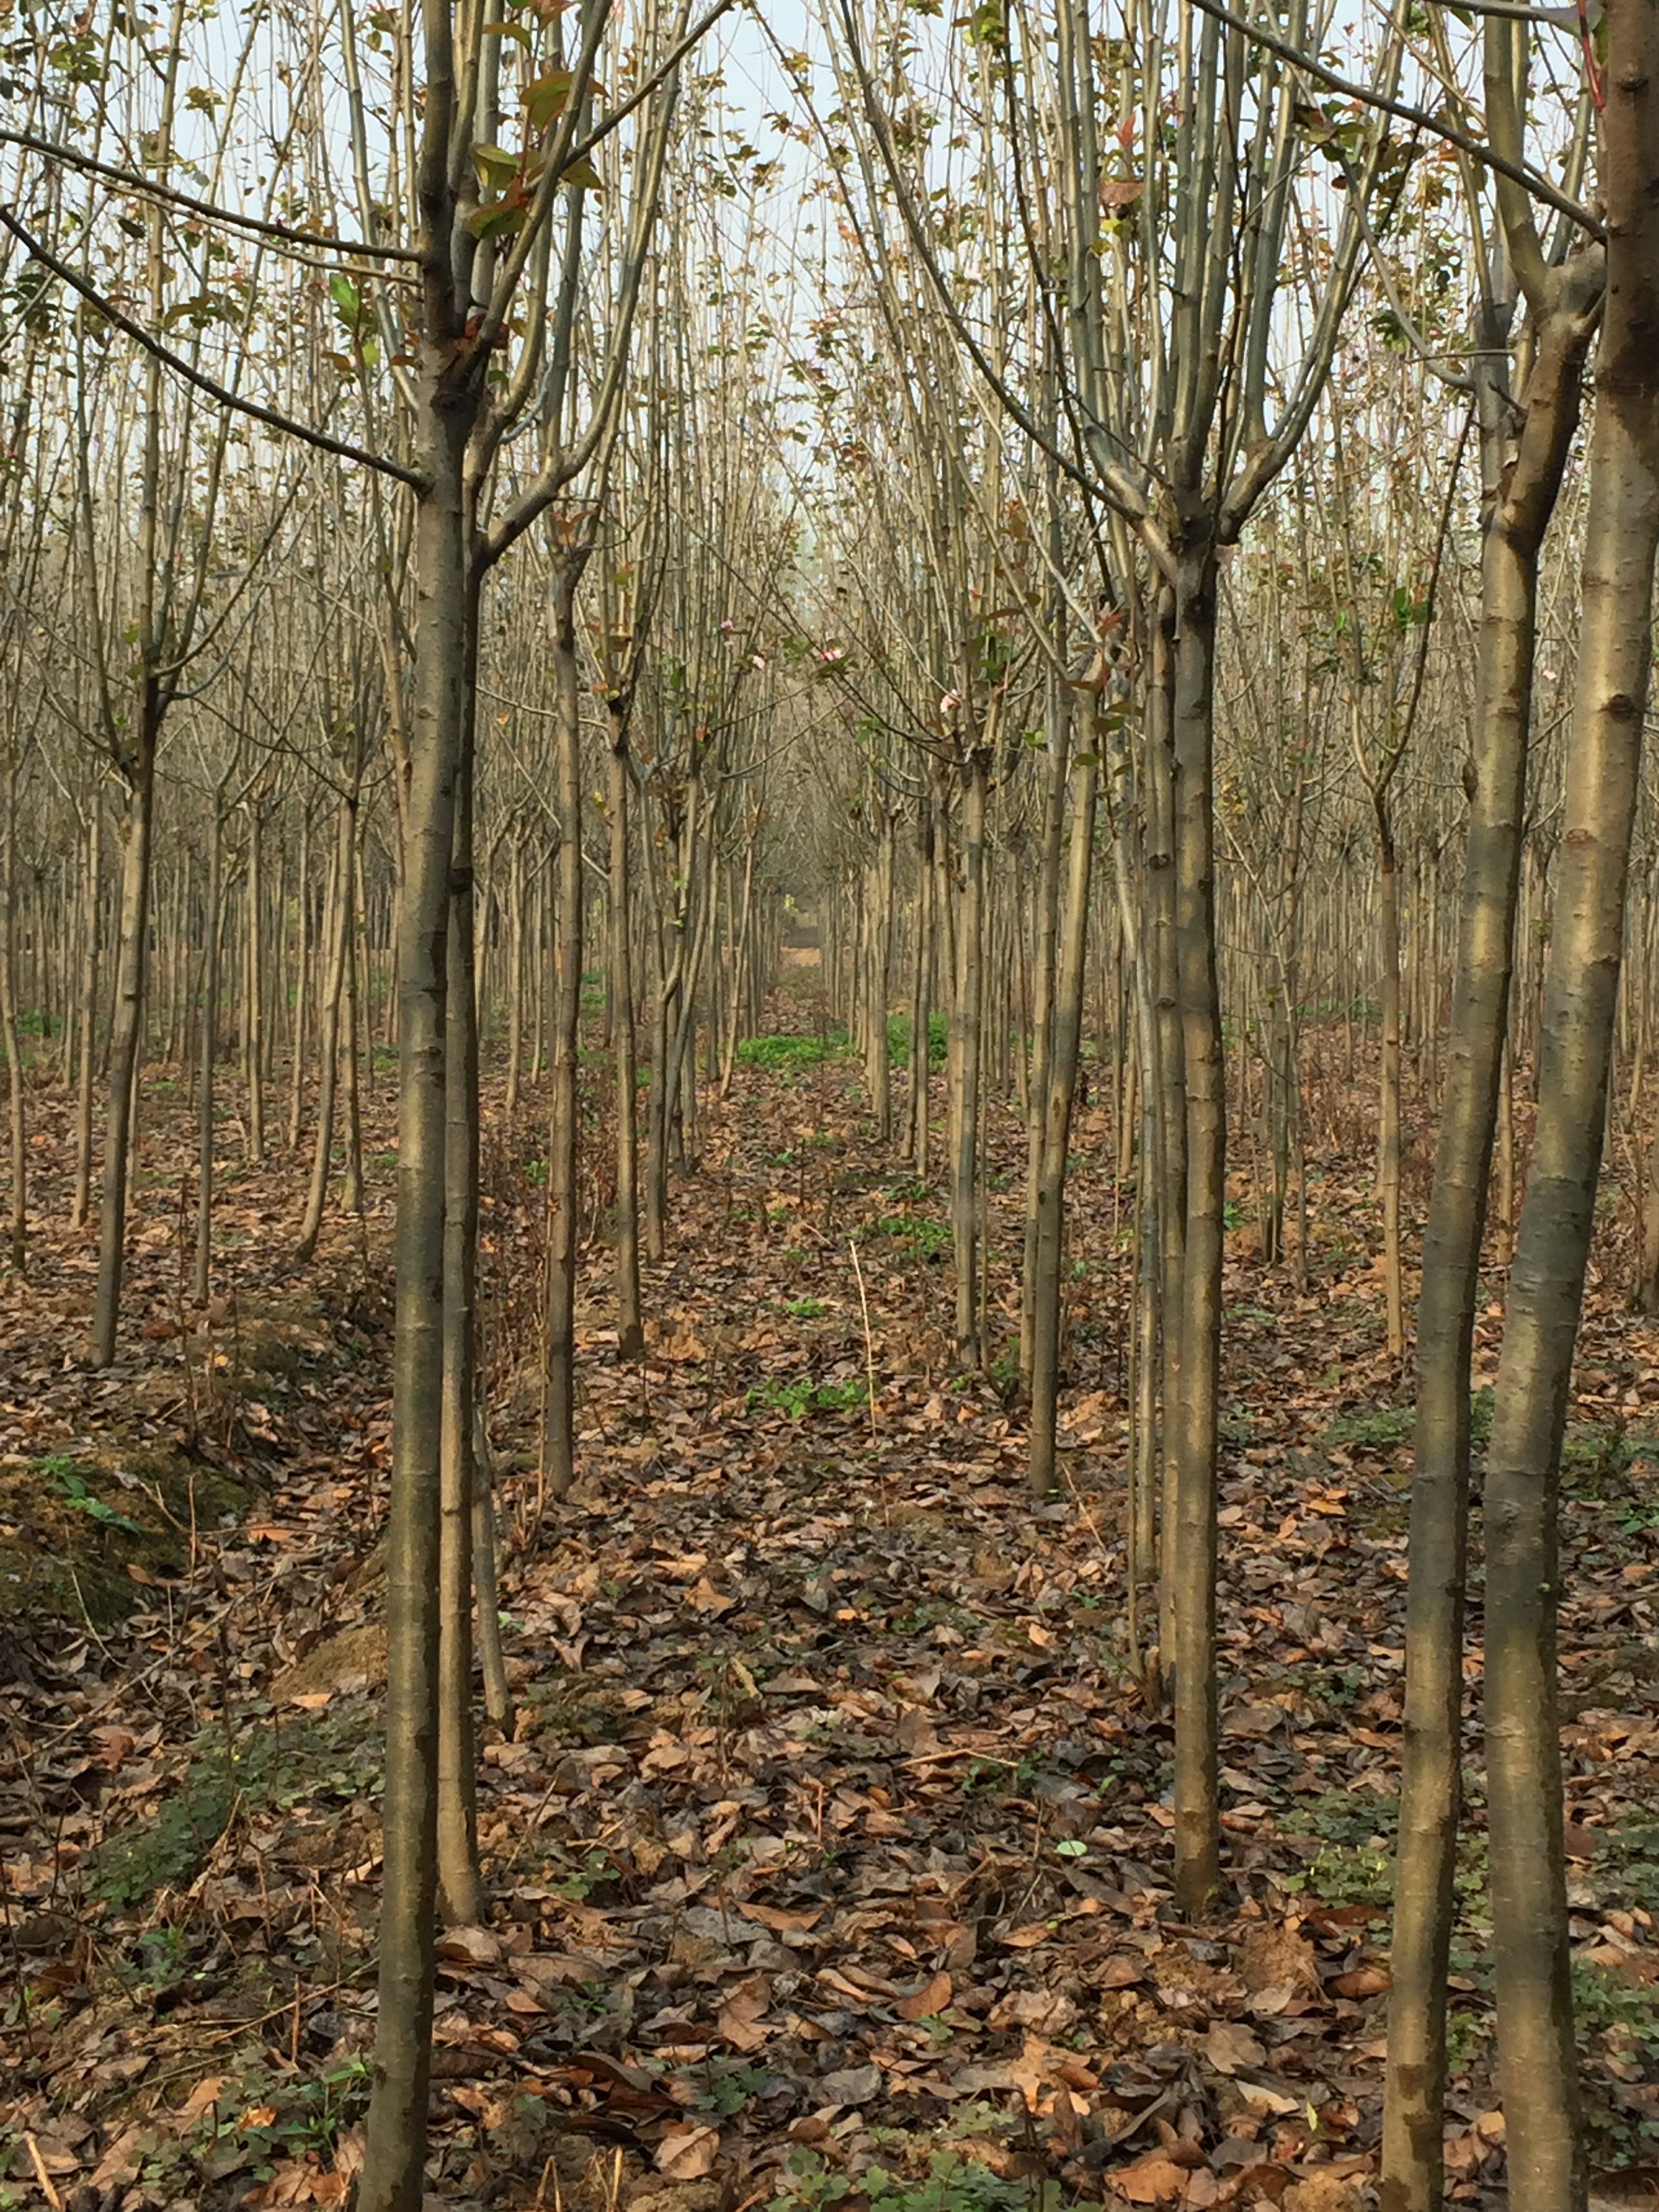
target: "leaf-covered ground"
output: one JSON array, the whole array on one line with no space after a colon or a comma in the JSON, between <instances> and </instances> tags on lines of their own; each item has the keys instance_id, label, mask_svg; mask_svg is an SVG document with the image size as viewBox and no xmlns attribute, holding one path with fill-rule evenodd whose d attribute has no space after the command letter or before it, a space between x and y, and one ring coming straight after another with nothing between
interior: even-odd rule
<instances>
[{"instance_id":1,"label":"leaf-covered ground","mask_svg":"<svg viewBox=\"0 0 1659 2212\"><path fill-rule=\"evenodd\" d=\"M1023 1492L1023 1419L1004 1388L952 1373L943 1203L872 1145L854 1062L804 1044L757 1051L702 1115L701 1170L678 1185L670 1264L651 1273L648 1360L617 1363L602 1243L590 1250L578 1493L536 1514L534 1310L544 1200L536 1098L509 1127L491 1091L484 1213L489 1433L501 1474L511 1728L483 1734L480 1819L493 1917L442 1940L433 2099L434 2195L504 2206L974 2208L1181 2203L1346 2212L1369 2203L1378 2136L1400 1713L1409 1404L1381 1344L1365 1089L1322 1077L1311 1108L1325 1133L1308 1296L1257 1261L1245 1185L1229 1262L1222 1611L1228 1902L1212 1923L1180 1925L1169 1904L1168 1727L1130 1671L1121 1522L1128 1218L1101 1103L1085 1102L1073 1189L1064 1495L1036 1508ZM147 1095L123 1358L104 1376L80 1365L93 1247L68 1231L69 1101L35 1093L33 1262L0 1307L0 1631L4 1936L0 1950L0 2200L82 2212L343 2203L356 2171L373 2027L392 1153L385 1087L368 1096L367 1218L335 1223L311 1268L291 1267L306 1162L224 1163L215 1307L188 1310L188 1111L177 1091ZM1598 1255L1569 1443L1564 1735L1586 2094L1603 2192L1641 2188L1658 2168L1659 1639L1650 1603L1658 1543L1659 1343L1624 1310L1618 1210ZM1457 2202L1504 2202L1481 1816L1478 1558L1471 1660L1471 1823L1460 1875L1449 2166ZM994 1293L1013 1332L1023 1141L1010 1118L993 1161ZM1488 1383L1502 1320L1493 1303L1479 1356ZM592 1203L609 1197L597 1121Z\"/></svg>"}]
</instances>

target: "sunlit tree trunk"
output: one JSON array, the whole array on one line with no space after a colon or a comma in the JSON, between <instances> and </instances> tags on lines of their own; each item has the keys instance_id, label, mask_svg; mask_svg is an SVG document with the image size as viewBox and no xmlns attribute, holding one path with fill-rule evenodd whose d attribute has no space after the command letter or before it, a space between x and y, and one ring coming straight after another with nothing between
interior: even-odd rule
<instances>
[{"instance_id":1,"label":"sunlit tree trunk","mask_svg":"<svg viewBox=\"0 0 1659 2212\"><path fill-rule=\"evenodd\" d=\"M1588 2177L1580 2129L1565 1875L1556 1638L1559 1575L1558 1506L1560 1455L1604 1134L1629 857L1650 668L1656 547L1659 547L1659 12L1644 0L1615 0L1608 10L1601 189L1607 229L1606 305L1597 361L1582 571L1582 619L1540 1049L1537 1117L1510 1281L1485 1489L1486 1554L1486 1714L1499 2061L1511 2212L1581 2212Z\"/></svg>"},{"instance_id":2,"label":"sunlit tree trunk","mask_svg":"<svg viewBox=\"0 0 1659 2212\"><path fill-rule=\"evenodd\" d=\"M1564 279L1574 289L1538 335L1517 451L1510 463L1508 394L1494 389L1481 448L1487 498L1470 806L1446 1076L1424 1251L1416 1337L1417 1394L1407 1626L1406 1728L1393 1942L1382 2189L1388 2212L1437 2212L1442 2202L1446 1992L1461 1787L1463 1620L1468 1535L1470 1363L1494 1128L1501 1105L1522 837L1540 554L1577 420L1581 374L1600 283L1598 255ZM1482 337L1494 349L1505 337L1510 308L1483 317Z\"/></svg>"}]
</instances>

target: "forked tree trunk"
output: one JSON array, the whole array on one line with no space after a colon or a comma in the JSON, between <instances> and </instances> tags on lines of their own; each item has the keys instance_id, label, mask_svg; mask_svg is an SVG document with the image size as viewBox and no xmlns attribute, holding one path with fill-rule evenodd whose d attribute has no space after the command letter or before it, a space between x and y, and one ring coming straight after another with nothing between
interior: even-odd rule
<instances>
[{"instance_id":1,"label":"forked tree trunk","mask_svg":"<svg viewBox=\"0 0 1659 2212\"><path fill-rule=\"evenodd\" d=\"M1659 544L1659 12L1646 0L1614 0L1606 16L1607 45L1601 184L1607 228L1606 305L1598 360L1582 569L1582 619L1539 1065L1537 1116L1510 1285L1486 1482L1486 1710L1498 2040L1511 2212L1583 2212L1588 2182L1580 2130L1564 1860L1562 1786L1557 1702L1558 1513L1560 1455L1604 1133L1627 874L1650 668L1655 558Z\"/></svg>"},{"instance_id":2,"label":"forked tree trunk","mask_svg":"<svg viewBox=\"0 0 1659 2212\"><path fill-rule=\"evenodd\" d=\"M1514 467L1503 471L1508 408L1504 408L1485 471L1493 499L1484 543L1470 811L1443 1109L1423 1253L1416 1343L1417 1393L1407 1621L1406 1729L1395 1904L1382 2190L1386 2212L1437 2212L1443 2199L1446 1994L1461 1789L1462 1652L1468 1509L1470 1360L1493 1137L1508 1058L1505 1045L1522 853L1539 557L1577 423L1583 357L1592 327L1591 295L1550 319L1538 340Z\"/></svg>"}]
</instances>

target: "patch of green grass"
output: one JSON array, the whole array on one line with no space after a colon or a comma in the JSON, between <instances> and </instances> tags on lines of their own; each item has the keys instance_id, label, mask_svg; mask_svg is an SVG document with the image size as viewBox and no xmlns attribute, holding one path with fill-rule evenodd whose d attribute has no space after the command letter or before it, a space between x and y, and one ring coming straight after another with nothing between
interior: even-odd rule
<instances>
[{"instance_id":1,"label":"patch of green grass","mask_svg":"<svg viewBox=\"0 0 1659 2212\"><path fill-rule=\"evenodd\" d=\"M824 1040L815 1036L790 1033L743 1039L737 1044L736 1057L743 1064L776 1073L793 1073L822 1063L843 1048L838 1039Z\"/></svg>"},{"instance_id":2,"label":"patch of green grass","mask_svg":"<svg viewBox=\"0 0 1659 2212\"><path fill-rule=\"evenodd\" d=\"M306 1715L279 1735L263 1725L246 1731L229 1750L217 1728L204 1732L181 1779L152 1818L106 1837L87 1862L87 1891L123 1911L141 1905L161 1891L180 1887L194 1877L240 1808L267 1808L287 1812L303 1801L329 1796L344 1802L380 1788L379 1768L367 1748L374 1717L366 1700Z\"/></svg>"},{"instance_id":3,"label":"patch of green grass","mask_svg":"<svg viewBox=\"0 0 1659 2212\"><path fill-rule=\"evenodd\" d=\"M822 1301L811 1297L805 1297L787 1302L785 1310L791 1317L799 1320L810 1320L821 1317L826 1310Z\"/></svg>"},{"instance_id":4,"label":"patch of green grass","mask_svg":"<svg viewBox=\"0 0 1659 2212\"><path fill-rule=\"evenodd\" d=\"M1384 1449L1411 1442L1414 1415L1412 1407L1380 1407L1340 1417L1325 1431L1323 1439L1326 1443L1369 1449Z\"/></svg>"}]
</instances>

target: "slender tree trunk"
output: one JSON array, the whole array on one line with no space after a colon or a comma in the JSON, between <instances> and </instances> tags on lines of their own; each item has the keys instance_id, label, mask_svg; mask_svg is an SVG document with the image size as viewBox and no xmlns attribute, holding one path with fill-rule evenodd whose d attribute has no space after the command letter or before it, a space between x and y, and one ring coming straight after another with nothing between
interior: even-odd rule
<instances>
[{"instance_id":1,"label":"slender tree trunk","mask_svg":"<svg viewBox=\"0 0 1659 2212\"><path fill-rule=\"evenodd\" d=\"M447 1131L446 975L455 787L466 725L470 576L463 460L476 404L441 404L429 381L422 427L427 484L416 518L416 686L410 741L398 948L399 1072L396 1318L389 1569L384 1863L374 2069L358 2212L422 2212L434 1964L440 1547ZM429 358L423 373L435 382L440 367Z\"/></svg>"},{"instance_id":2,"label":"slender tree trunk","mask_svg":"<svg viewBox=\"0 0 1659 2212\"><path fill-rule=\"evenodd\" d=\"M93 1098L98 1057L98 987L102 808L100 795L94 790L89 807L85 843L80 994L80 1055L76 1109L76 1174L71 1212L72 1226L82 1229L89 1217L93 1147Z\"/></svg>"},{"instance_id":3,"label":"slender tree trunk","mask_svg":"<svg viewBox=\"0 0 1659 2212\"><path fill-rule=\"evenodd\" d=\"M264 1091L265 1042L263 1013L264 956L264 914L263 827L261 808L257 799L249 807L246 968L247 971L245 1015L245 1054L247 1105L247 1154L250 1164L262 1164L264 1156Z\"/></svg>"},{"instance_id":4,"label":"slender tree trunk","mask_svg":"<svg viewBox=\"0 0 1659 2212\"><path fill-rule=\"evenodd\" d=\"M549 1153L549 1227L546 1286L546 1361L543 1405L542 1474L545 1493L557 1498L568 1494L574 1477L575 1292L579 1237L578 1133L581 980L584 945L579 672L576 657L575 610L582 563L566 556L555 568L552 653L556 692L556 786L560 839L557 858L558 947Z\"/></svg>"},{"instance_id":5,"label":"slender tree trunk","mask_svg":"<svg viewBox=\"0 0 1659 2212\"><path fill-rule=\"evenodd\" d=\"M1069 770L1071 713L1057 676L1048 678L1046 718L1049 760L1036 889L1036 945L1032 1013L1032 1045L1027 1139L1027 1190L1021 1309L1020 1370L1022 1387L1032 1394L1036 1358L1038 1249L1044 1200L1044 1167L1050 1112L1050 1067L1054 1052L1065 791ZM1053 1443L1039 1446L1034 1416L1030 1479L1036 1486L1040 1453L1052 1474Z\"/></svg>"},{"instance_id":6,"label":"slender tree trunk","mask_svg":"<svg viewBox=\"0 0 1659 2212\"><path fill-rule=\"evenodd\" d=\"M472 1711L476 1392L477 1244L479 1188L478 1036L475 969L471 704L475 696L479 580L469 578L464 724L455 785L447 951L445 1049L444 1336L440 1485L438 1714L436 1844L440 1911L449 1926L477 1924L486 1909L477 1856L475 1741Z\"/></svg>"},{"instance_id":7,"label":"slender tree trunk","mask_svg":"<svg viewBox=\"0 0 1659 2212\"><path fill-rule=\"evenodd\" d=\"M350 955L355 792L352 798L341 803L337 823L336 853L332 872L333 898L329 949L330 974L322 1012L315 1148L306 1212L295 1255L297 1264L307 1265L313 1255L324 1214L331 1170L339 1054L339 1036L348 960Z\"/></svg>"},{"instance_id":8,"label":"slender tree trunk","mask_svg":"<svg viewBox=\"0 0 1659 2212\"><path fill-rule=\"evenodd\" d=\"M1176 813L1176 934L1186 1101L1187 1198L1172 1554L1165 1562L1175 1596L1175 1900L1189 1917L1203 1911L1219 1884L1218 1777L1216 1661L1217 1455L1225 1167L1225 1071L1217 971L1213 873L1212 765L1216 560L1213 544L1182 554L1177 593L1173 727Z\"/></svg>"},{"instance_id":9,"label":"slender tree trunk","mask_svg":"<svg viewBox=\"0 0 1659 2212\"><path fill-rule=\"evenodd\" d=\"M1383 1219L1386 1349L1390 1360L1400 1361L1404 1356L1403 1291L1401 1245L1401 1012L1399 867L1388 798L1381 791L1372 793L1378 843L1382 1040L1378 1179Z\"/></svg>"},{"instance_id":10,"label":"slender tree trunk","mask_svg":"<svg viewBox=\"0 0 1659 2212\"><path fill-rule=\"evenodd\" d=\"M211 806L209 835L209 870L204 924L202 1003L198 1121L198 1176L194 1268L192 1292L195 1305L205 1309L210 1296L211 1243L215 1139L215 1069L217 1048L223 891L222 888L223 821L216 793Z\"/></svg>"},{"instance_id":11,"label":"slender tree trunk","mask_svg":"<svg viewBox=\"0 0 1659 2212\"><path fill-rule=\"evenodd\" d=\"M639 1176L635 1015L630 915L629 765L627 708L615 700L611 706L609 783L610 870L608 974L615 1072L617 1130L617 1182L616 1221L619 1353L623 1359L640 1359L645 1348L641 1294L639 1239Z\"/></svg>"},{"instance_id":12,"label":"slender tree trunk","mask_svg":"<svg viewBox=\"0 0 1659 2212\"><path fill-rule=\"evenodd\" d=\"M123 830L123 854L114 1008L109 1051L109 1099L105 1133L99 1261L89 1355L94 1368L107 1367L114 1358L124 1267L130 1147L133 1138L136 1076L142 1048L155 760L161 717L161 690L154 676L145 676L139 707L140 725L131 760Z\"/></svg>"},{"instance_id":13,"label":"slender tree trunk","mask_svg":"<svg viewBox=\"0 0 1659 2212\"><path fill-rule=\"evenodd\" d=\"M27 1235L27 1147L23 1075L16 1007L16 756L15 748L8 748L4 776L3 874L0 876L0 1034L3 1034L7 1058L10 1136L10 1196L9 1229L9 1256L11 1271L21 1277L26 1268Z\"/></svg>"},{"instance_id":14,"label":"slender tree trunk","mask_svg":"<svg viewBox=\"0 0 1659 2212\"><path fill-rule=\"evenodd\" d=\"M1158 1216L1159 1243L1163 1417L1162 1555L1159 1565L1159 1674L1172 1674L1176 1661L1176 1586L1172 1564L1177 1503L1180 1382L1185 1274L1188 1147L1185 1054L1176 936L1176 875L1174 728L1176 606L1173 591L1161 585L1154 595L1151 626L1152 675L1148 692L1145 746L1148 799L1145 876L1148 903L1148 952L1157 1050Z\"/></svg>"},{"instance_id":15,"label":"slender tree trunk","mask_svg":"<svg viewBox=\"0 0 1659 2212\"><path fill-rule=\"evenodd\" d=\"M311 933L310 850L312 814L309 804L302 812L298 868L298 906L289 1116L286 1147L291 1153L299 1148L302 1120L305 1054L313 948Z\"/></svg>"},{"instance_id":16,"label":"slender tree trunk","mask_svg":"<svg viewBox=\"0 0 1659 2212\"><path fill-rule=\"evenodd\" d=\"M933 957L934 871L933 862L931 803L925 792L919 802L914 970L908 1060L909 1073L907 1148L919 1179L926 1183L930 1168L929 1085L931 1061L932 971Z\"/></svg>"},{"instance_id":17,"label":"slender tree trunk","mask_svg":"<svg viewBox=\"0 0 1659 2212\"><path fill-rule=\"evenodd\" d=\"M1073 773L1074 790L1063 933L1054 998L1052 1054L1045 1054L1044 1128L1036 1196L1036 1232L1033 1243L1031 1407L1028 1479L1032 1493L1045 1497L1054 1487L1056 1425L1060 1364L1061 1276L1064 1249L1066 1172L1083 1024L1095 819L1099 778L1099 746L1092 738Z\"/></svg>"},{"instance_id":18,"label":"slender tree trunk","mask_svg":"<svg viewBox=\"0 0 1659 2212\"><path fill-rule=\"evenodd\" d=\"M1488 1182L1503 1076L1522 853L1540 554L1577 423L1583 363L1593 320L1583 299L1575 311L1552 316L1539 338L1515 465L1505 465L1509 411L1500 394L1482 459L1490 505L1484 547L1471 799L1443 1100L1423 1256L1416 1340L1417 1399L1407 1622L1406 1730L1395 1896L1384 2124L1382 2202L1388 2212L1437 2212L1442 2201L1446 1993L1461 1788L1462 1651L1468 1513L1470 1364ZM1485 343L1501 342L1504 331L1482 329Z\"/></svg>"},{"instance_id":19,"label":"slender tree trunk","mask_svg":"<svg viewBox=\"0 0 1659 2212\"><path fill-rule=\"evenodd\" d=\"M985 937L985 823L991 762L985 746L976 744L969 757L964 794L963 911L957 960L956 1052L951 1203L956 1271L956 1343L958 1358L965 1367L980 1367L985 1355L979 1328L979 1231L978 1152Z\"/></svg>"},{"instance_id":20,"label":"slender tree trunk","mask_svg":"<svg viewBox=\"0 0 1659 2212\"><path fill-rule=\"evenodd\" d=\"M508 1022L507 1080L505 1109L509 1120L516 1114L519 1102L522 1058L525 980L525 896L522 838L514 835L509 865L508 905Z\"/></svg>"}]
</instances>

